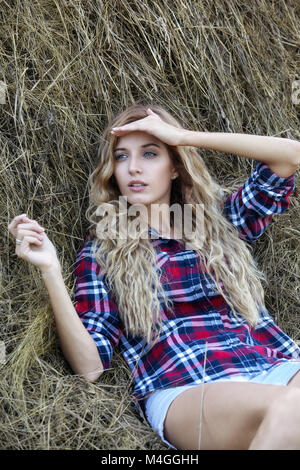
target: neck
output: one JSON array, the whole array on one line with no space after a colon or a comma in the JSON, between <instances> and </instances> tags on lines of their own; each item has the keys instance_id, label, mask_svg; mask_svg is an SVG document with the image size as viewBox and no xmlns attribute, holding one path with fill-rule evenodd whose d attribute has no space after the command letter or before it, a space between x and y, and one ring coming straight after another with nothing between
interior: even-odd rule
<instances>
[{"instance_id":1,"label":"neck","mask_svg":"<svg viewBox=\"0 0 300 470\"><path fill-rule=\"evenodd\" d=\"M178 240L182 238L181 231L176 230L171 222L170 217L170 206L166 204L156 204L153 206L151 206L151 210L147 207L148 212L146 214L142 211L140 214L140 216L148 226L156 230L161 236L165 238L178 239Z\"/></svg>"},{"instance_id":2,"label":"neck","mask_svg":"<svg viewBox=\"0 0 300 470\"><path fill-rule=\"evenodd\" d=\"M158 232L162 236L168 238L174 238L174 231L171 225L170 220L170 215L169 206L166 204L162 204L157 208L152 206L148 214L148 224Z\"/></svg>"}]
</instances>

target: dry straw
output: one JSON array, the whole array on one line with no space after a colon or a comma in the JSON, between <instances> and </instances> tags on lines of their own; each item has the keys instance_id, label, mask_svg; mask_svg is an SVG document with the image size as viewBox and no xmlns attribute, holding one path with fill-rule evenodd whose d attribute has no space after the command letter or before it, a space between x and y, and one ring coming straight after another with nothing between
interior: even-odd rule
<instances>
[{"instance_id":1,"label":"dry straw","mask_svg":"<svg viewBox=\"0 0 300 470\"><path fill-rule=\"evenodd\" d=\"M87 179L95 164L96 151L101 132L112 114L135 102L155 102L164 106L188 128L201 131L250 133L299 139L299 106L292 101L292 83L300 78L297 74L297 59L299 52L299 6L297 0L257 1L198 0L132 1L118 0L90 0L1 1L0 80L5 86L5 102L0 103L1 143L0 175L1 187L1 253L0 304L1 340L5 345L5 364L0 363L0 449L162 449L166 447L148 425L140 420L130 403L131 377L117 349L110 371L94 384L89 384L72 373L59 348L47 293L38 271L15 256L15 244L6 227L14 216L25 212L40 223L57 249L63 268L63 276L72 297L74 293L73 274L75 255L83 241L88 225L84 217L88 202ZM267 275L266 304L278 325L299 342L300 309L299 298L299 201L292 196L289 212L277 217L253 248L253 254ZM219 182L230 190L236 189L250 173L254 164L252 160L208 150L200 150L209 168Z\"/></svg>"}]
</instances>

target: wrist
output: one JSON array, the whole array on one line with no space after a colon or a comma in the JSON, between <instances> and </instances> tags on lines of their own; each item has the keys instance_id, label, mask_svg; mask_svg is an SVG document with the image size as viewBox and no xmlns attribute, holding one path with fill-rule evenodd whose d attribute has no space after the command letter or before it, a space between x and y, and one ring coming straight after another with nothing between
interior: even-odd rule
<instances>
[{"instance_id":1,"label":"wrist","mask_svg":"<svg viewBox=\"0 0 300 470\"><path fill-rule=\"evenodd\" d=\"M180 141L180 146L194 146L194 138L195 132L190 130L184 129L182 129L182 131Z\"/></svg>"},{"instance_id":2,"label":"wrist","mask_svg":"<svg viewBox=\"0 0 300 470\"><path fill-rule=\"evenodd\" d=\"M41 273L43 278L46 278L50 276L57 276L61 274L62 273L61 266L59 265L53 265L46 268L41 268Z\"/></svg>"}]
</instances>

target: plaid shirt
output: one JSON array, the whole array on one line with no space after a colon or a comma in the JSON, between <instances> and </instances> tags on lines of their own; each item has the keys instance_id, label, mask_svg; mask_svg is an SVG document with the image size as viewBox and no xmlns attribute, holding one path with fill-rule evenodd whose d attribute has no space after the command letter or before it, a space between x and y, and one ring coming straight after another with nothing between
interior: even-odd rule
<instances>
[{"instance_id":1,"label":"plaid shirt","mask_svg":"<svg viewBox=\"0 0 300 470\"><path fill-rule=\"evenodd\" d=\"M173 314L161 308L163 326L159 341L150 351L142 337L126 336L118 314L118 308L107 287L105 276L101 276L101 270L91 250L94 241L89 233L77 255L75 271L75 308L84 325L96 343L104 369L110 369L114 346L118 344L121 352L132 373L134 405L142 417L144 412L144 399L152 391L170 386L184 385L192 383L200 384L235 375L259 373L275 364L292 359L300 361L300 351L296 343L276 325L264 306L261 310L261 319L256 329L252 328L242 316L234 317L231 309L220 294L215 292L213 279L205 273L199 262L199 256L194 250L186 250L182 241L162 238L153 228L149 228L149 238L157 253L157 265L163 269L162 280L165 292L174 300ZM223 207L224 215L237 229L241 239L251 243L263 234L274 214L285 212L289 205L288 196L293 193L295 186L294 174L286 178L279 177L265 164L258 161L251 175L240 188L226 199Z\"/></svg>"}]
</instances>

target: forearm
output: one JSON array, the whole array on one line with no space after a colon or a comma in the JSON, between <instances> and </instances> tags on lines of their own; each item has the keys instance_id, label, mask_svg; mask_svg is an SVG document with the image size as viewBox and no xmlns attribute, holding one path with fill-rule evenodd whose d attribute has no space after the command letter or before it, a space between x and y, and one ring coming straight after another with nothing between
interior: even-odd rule
<instances>
[{"instance_id":1,"label":"forearm","mask_svg":"<svg viewBox=\"0 0 300 470\"><path fill-rule=\"evenodd\" d=\"M49 295L54 315L62 351L66 359L75 373L83 376L87 381L95 381L103 371L103 367L96 345L88 332L82 323L76 311L65 285L61 271L56 268L47 272L42 272L42 276Z\"/></svg>"},{"instance_id":2,"label":"forearm","mask_svg":"<svg viewBox=\"0 0 300 470\"><path fill-rule=\"evenodd\" d=\"M183 135L182 145L191 146L210 149L233 154L243 157L261 161L268 165L270 169L282 177L288 177L295 171L300 164L300 142L285 138L244 134L228 133L200 132L186 130Z\"/></svg>"}]
</instances>

